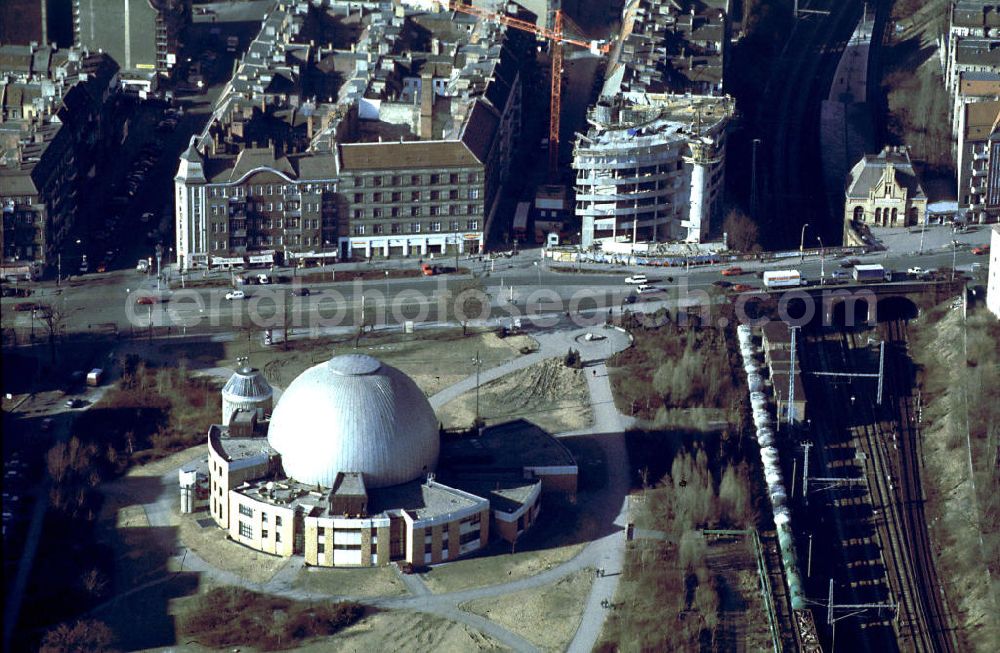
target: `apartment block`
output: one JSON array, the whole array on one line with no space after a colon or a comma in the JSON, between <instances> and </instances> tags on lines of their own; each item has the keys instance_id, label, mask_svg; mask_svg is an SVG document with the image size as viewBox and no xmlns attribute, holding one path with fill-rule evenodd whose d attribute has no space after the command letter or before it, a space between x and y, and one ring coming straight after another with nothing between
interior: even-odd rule
<instances>
[{"instance_id":1,"label":"apartment block","mask_svg":"<svg viewBox=\"0 0 1000 653\"><path fill-rule=\"evenodd\" d=\"M117 141L112 116L112 100L118 89L118 64L106 54L90 54L76 49L58 50L48 47L0 45L0 204L4 213L0 241L4 264L26 264L51 269L56 267L70 231L78 219L80 202L89 171L99 164L109 144Z\"/></svg>"},{"instance_id":2,"label":"apartment block","mask_svg":"<svg viewBox=\"0 0 1000 653\"><path fill-rule=\"evenodd\" d=\"M402 6L392 9L357 7L357 3L332 2L323 7L300 2L278 5L267 17L215 108L213 119L182 156L175 179L178 253L183 266L323 261L339 258L416 256L481 251L507 176L521 118L520 55L533 45L528 37L509 36L504 28L440 9L422 11Z\"/></svg>"}]
</instances>

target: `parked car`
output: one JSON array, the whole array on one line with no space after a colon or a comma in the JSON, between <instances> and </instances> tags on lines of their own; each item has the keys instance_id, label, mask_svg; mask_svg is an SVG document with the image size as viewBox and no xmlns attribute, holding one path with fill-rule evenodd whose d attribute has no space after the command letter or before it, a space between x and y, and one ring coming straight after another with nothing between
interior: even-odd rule
<instances>
[{"instance_id":1,"label":"parked car","mask_svg":"<svg viewBox=\"0 0 1000 653\"><path fill-rule=\"evenodd\" d=\"M643 274L636 274L625 278L625 283L635 285L643 285L648 284L649 280L647 276Z\"/></svg>"},{"instance_id":2,"label":"parked car","mask_svg":"<svg viewBox=\"0 0 1000 653\"><path fill-rule=\"evenodd\" d=\"M244 299L246 295L244 291L240 290L233 290L226 293L225 299L232 301L238 299Z\"/></svg>"}]
</instances>

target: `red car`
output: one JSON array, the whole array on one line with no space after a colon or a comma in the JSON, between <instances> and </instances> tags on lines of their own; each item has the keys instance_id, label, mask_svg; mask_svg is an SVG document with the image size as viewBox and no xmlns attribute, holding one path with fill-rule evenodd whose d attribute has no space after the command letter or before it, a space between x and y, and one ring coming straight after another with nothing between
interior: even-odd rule
<instances>
[{"instance_id":1,"label":"red car","mask_svg":"<svg viewBox=\"0 0 1000 653\"><path fill-rule=\"evenodd\" d=\"M153 305L158 303L158 298L151 296L146 295L138 297L136 303L140 305Z\"/></svg>"},{"instance_id":2,"label":"red car","mask_svg":"<svg viewBox=\"0 0 1000 653\"><path fill-rule=\"evenodd\" d=\"M740 293L755 290L755 287L745 284L736 284L732 288L733 292L738 292Z\"/></svg>"},{"instance_id":3,"label":"red car","mask_svg":"<svg viewBox=\"0 0 1000 653\"><path fill-rule=\"evenodd\" d=\"M724 276L738 276L744 274L744 270L737 266L726 268L720 273Z\"/></svg>"},{"instance_id":4,"label":"red car","mask_svg":"<svg viewBox=\"0 0 1000 653\"><path fill-rule=\"evenodd\" d=\"M971 249L972 254L977 255L984 255L989 253L990 249L990 245L984 245L982 246L975 247Z\"/></svg>"}]
</instances>

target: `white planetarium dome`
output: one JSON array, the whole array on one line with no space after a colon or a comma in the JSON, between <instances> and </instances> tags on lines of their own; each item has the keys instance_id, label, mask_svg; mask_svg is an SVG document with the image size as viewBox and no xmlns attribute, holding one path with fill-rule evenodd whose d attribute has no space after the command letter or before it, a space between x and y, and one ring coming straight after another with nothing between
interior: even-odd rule
<instances>
[{"instance_id":1,"label":"white planetarium dome","mask_svg":"<svg viewBox=\"0 0 1000 653\"><path fill-rule=\"evenodd\" d=\"M435 469L440 449L438 422L433 410L423 393L409 377L397 369L366 355L351 354L339 356L306 370L289 385L274 408L268 432L268 442L281 456L285 474L297 481L331 487L339 472L361 472L368 488L386 487L412 481Z\"/></svg>"}]
</instances>

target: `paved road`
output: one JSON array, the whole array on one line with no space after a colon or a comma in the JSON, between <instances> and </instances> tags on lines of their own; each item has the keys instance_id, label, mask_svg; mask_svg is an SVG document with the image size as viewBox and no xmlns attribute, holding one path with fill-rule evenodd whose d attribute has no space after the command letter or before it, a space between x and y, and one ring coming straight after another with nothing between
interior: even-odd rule
<instances>
[{"instance_id":1,"label":"paved road","mask_svg":"<svg viewBox=\"0 0 1000 653\"><path fill-rule=\"evenodd\" d=\"M343 281L310 285L313 294L308 297L291 297L289 284L248 287L248 300L227 301L223 298L226 288L180 290L172 284L173 301L154 306L135 305L137 294L155 294L156 280L132 271L116 271L54 288L51 284L38 284L40 301L53 304L64 314L67 332L91 332L111 323L121 330L147 328L151 317L154 326L188 330L236 330L251 322L261 329L283 325L286 301L291 309L290 322L301 327L361 324L362 317L369 323L398 325L406 319L435 322L454 318L455 299L441 301L473 281L469 276L414 277L383 281ZM554 272L549 264L536 265L535 254L524 254L492 264L493 272L476 280L490 297L490 320L513 318L529 313L558 314L578 307L600 309L617 308L633 289L624 283L625 276L637 271L648 275L652 283L676 296L698 297L720 279L721 265L685 270L669 270L585 264L581 273ZM974 263L986 264L984 257L971 254L971 246L988 241L987 228L959 236L962 245L953 250L947 228L928 228L922 253L918 253L920 233L893 236L900 249L858 256L863 263L880 263L898 272L915 265L926 268L967 267ZM839 269L838 259L813 255L765 262L750 262L740 265L747 271L795 268L814 281ZM31 329L31 312L12 310L18 299L3 299L3 327L15 327L24 335ZM760 287L760 280L748 275L730 279ZM36 319L35 331L45 327Z\"/></svg>"},{"instance_id":2,"label":"paved road","mask_svg":"<svg viewBox=\"0 0 1000 653\"><path fill-rule=\"evenodd\" d=\"M484 382L551 356L561 356L570 345L580 349L589 371L587 377L593 409L593 427L559 435L568 438L581 435L599 436L608 471L608 484L601 491L579 498L598 519L616 526L612 533L591 542L574 558L538 574L507 583L441 594L431 594L418 576L400 575L409 595L400 597L366 598L320 594L296 588L294 584L302 564L301 558L293 558L266 583L250 583L235 574L211 566L192 550L180 546L173 558L173 568L186 572L197 572L220 584L244 586L254 590L298 599L351 598L372 606L390 609L406 609L433 614L480 630L515 651L532 652L538 650L532 643L494 622L459 609L460 604L478 599L493 598L524 590L547 586L583 569L603 568L611 575L597 578L588 597L581 624L570 647L570 651L590 651L599 636L607 613L600 602L613 599L624 550L625 502L629 485L628 466L623 434L631 419L620 415L614 405L604 363L607 356L628 346L630 337L615 329L602 330L603 340L585 341L582 336L593 329L553 329L535 336L540 344L539 352L482 372L480 380ZM161 475L161 491L157 499L143 506L151 527L167 527L178 500L177 469ZM430 402L437 407L475 387L475 376L471 375L432 397ZM165 581L164 577L119 595L97 608L96 612L125 600L143 589Z\"/></svg>"}]
</instances>

